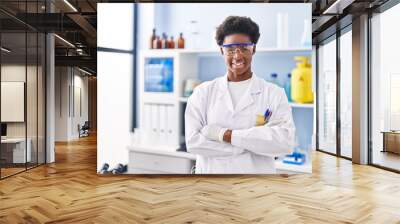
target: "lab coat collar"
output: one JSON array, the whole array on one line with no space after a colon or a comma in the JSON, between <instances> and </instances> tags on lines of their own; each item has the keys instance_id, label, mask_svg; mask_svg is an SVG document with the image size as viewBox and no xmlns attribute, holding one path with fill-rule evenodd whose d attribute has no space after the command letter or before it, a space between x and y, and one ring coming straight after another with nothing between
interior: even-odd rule
<instances>
[{"instance_id":1,"label":"lab coat collar","mask_svg":"<svg viewBox=\"0 0 400 224\"><path fill-rule=\"evenodd\" d=\"M261 87L260 82L258 77L253 73L251 79L250 84L248 89L244 95L238 103L235 109L233 107L232 101L228 86L228 76L227 74L219 80L219 97L227 103L228 109L237 113L246 108L254 103L254 98L261 93Z\"/></svg>"}]
</instances>

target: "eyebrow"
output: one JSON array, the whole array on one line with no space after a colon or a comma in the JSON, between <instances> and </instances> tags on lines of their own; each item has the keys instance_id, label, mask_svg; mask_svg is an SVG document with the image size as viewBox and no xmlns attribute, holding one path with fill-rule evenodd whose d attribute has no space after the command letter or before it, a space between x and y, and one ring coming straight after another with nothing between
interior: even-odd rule
<instances>
[{"instance_id":1,"label":"eyebrow","mask_svg":"<svg viewBox=\"0 0 400 224\"><path fill-rule=\"evenodd\" d=\"M226 44L222 44L221 47L225 47L236 46L250 46L255 44L253 43L247 42L249 43L238 43Z\"/></svg>"}]
</instances>

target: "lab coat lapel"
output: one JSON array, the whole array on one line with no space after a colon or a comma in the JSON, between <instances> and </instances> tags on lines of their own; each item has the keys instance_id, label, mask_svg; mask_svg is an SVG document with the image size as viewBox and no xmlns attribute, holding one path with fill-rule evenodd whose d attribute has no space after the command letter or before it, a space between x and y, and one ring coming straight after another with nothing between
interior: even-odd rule
<instances>
[{"instance_id":1,"label":"lab coat lapel","mask_svg":"<svg viewBox=\"0 0 400 224\"><path fill-rule=\"evenodd\" d=\"M254 97L261 92L258 87L258 80L257 78L253 73L249 87L243 97L241 98L236 106L235 111L235 113L239 113L241 111L245 109L251 105L255 102Z\"/></svg>"},{"instance_id":2,"label":"lab coat lapel","mask_svg":"<svg viewBox=\"0 0 400 224\"><path fill-rule=\"evenodd\" d=\"M228 78L226 74L225 76L220 78L218 85L219 83L219 94L218 99L219 99L221 104L225 104L227 107L227 109L233 112L234 111L233 106L232 100L228 87Z\"/></svg>"}]
</instances>

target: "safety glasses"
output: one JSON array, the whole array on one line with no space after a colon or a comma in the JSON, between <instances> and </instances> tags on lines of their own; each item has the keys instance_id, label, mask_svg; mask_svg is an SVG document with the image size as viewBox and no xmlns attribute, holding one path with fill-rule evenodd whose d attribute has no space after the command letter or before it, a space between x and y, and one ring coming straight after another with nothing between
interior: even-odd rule
<instances>
[{"instance_id":1,"label":"safety glasses","mask_svg":"<svg viewBox=\"0 0 400 224\"><path fill-rule=\"evenodd\" d=\"M228 56L232 56L238 51L242 54L247 55L252 54L255 44L253 43L233 43L231 44L224 44L219 47L221 47L224 54Z\"/></svg>"}]
</instances>

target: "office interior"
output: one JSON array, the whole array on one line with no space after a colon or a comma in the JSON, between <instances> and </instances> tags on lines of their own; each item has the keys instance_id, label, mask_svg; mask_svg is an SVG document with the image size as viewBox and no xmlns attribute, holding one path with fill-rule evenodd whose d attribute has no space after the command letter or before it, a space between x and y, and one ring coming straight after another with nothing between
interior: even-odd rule
<instances>
[{"instance_id":1,"label":"office interior","mask_svg":"<svg viewBox=\"0 0 400 224\"><path fill-rule=\"evenodd\" d=\"M1 134L2 138L0 148L0 178L3 179L47 163L55 162L54 144L76 140L86 135L90 132L96 133L96 64L94 58L95 41L87 42L82 29L78 24L71 24L67 27L45 24L45 15L51 12L55 14L65 10L70 11L69 6L62 3L50 1L1 1L0 23L1 54L0 60L1 72ZM89 5L82 6L90 9ZM57 17L52 20L57 21Z\"/></svg>"},{"instance_id":2,"label":"office interior","mask_svg":"<svg viewBox=\"0 0 400 224\"><path fill-rule=\"evenodd\" d=\"M107 161L128 163L127 148L137 140L132 133L139 114L135 115L136 107L132 85L140 82L140 78L131 76L138 63L135 59L140 42L135 42L134 29L140 29L134 7L120 7L116 4L108 5L106 9L117 8L120 22L112 32L128 34L114 39L108 46L96 46L96 37L99 42L107 22L97 16L101 11L98 3L115 3L124 1L24 0L2 0L0 4L0 43L1 119L2 143L0 147L0 222L15 223L31 220L60 222L68 220L75 223L90 220L101 222L129 221L174 223L196 221L243 222L269 221L298 222L396 223L400 218L398 213L399 165L399 105L396 96L399 90L398 70L395 52L399 52L399 35L395 28L400 14L400 5L396 0L364 1L324 0L292 2L311 4L312 59L315 94L313 107L301 109L306 114L312 113L311 144L313 167L313 174L281 176L188 177L184 176L100 176L96 174L98 166ZM79 138L78 123L81 127L86 120L90 123L89 137ZM153 26L147 32L143 45L147 45ZM216 57L205 49L205 59ZM176 38L180 31L167 31ZM106 154L96 153L102 146ZM154 24L153 17L148 17L147 21ZM107 138L112 139L113 144L108 145ZM16 161L9 156L15 152ZM184 33L184 37L189 39L189 33ZM104 66L112 62L114 67ZM190 203L182 201L194 198ZM213 46L210 40L206 46ZM157 205L162 208L155 212ZM45 204L47 209L40 209Z\"/></svg>"}]
</instances>

